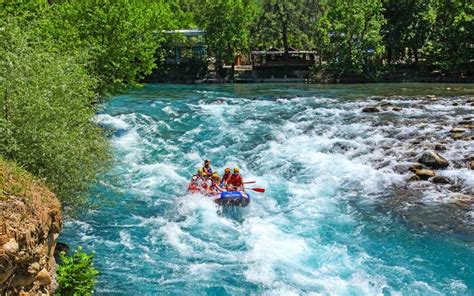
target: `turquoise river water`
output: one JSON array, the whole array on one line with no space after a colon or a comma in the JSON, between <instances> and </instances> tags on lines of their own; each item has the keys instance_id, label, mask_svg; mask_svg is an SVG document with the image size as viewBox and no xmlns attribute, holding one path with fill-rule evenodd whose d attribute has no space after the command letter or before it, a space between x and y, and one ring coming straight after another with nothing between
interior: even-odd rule
<instances>
[{"instance_id":1,"label":"turquoise river water","mask_svg":"<svg viewBox=\"0 0 474 296\"><path fill-rule=\"evenodd\" d=\"M374 157L383 157L382 146L398 144L393 132L409 134L415 126L402 124L406 119L444 116L448 118L473 111L467 107L446 110L437 106L416 110L406 101L402 113L388 112L384 116L362 113L361 108L371 104L379 95L474 95L474 86L464 85L413 84L324 86L299 84L177 85L156 84L110 99L97 116L97 121L111 132L110 139L116 160L112 168L91 193L99 206L76 218L67 220L60 241L96 252L95 264L101 272L96 290L96 295L474 295L474 246L472 241L452 233L422 229L387 211L380 211L376 202L394 196L393 186L406 180L389 166L373 166ZM187 180L207 157L220 172L226 167L239 166L246 180L257 180L256 187L266 188L266 193L252 193L249 207L237 210L221 210L204 196L186 195ZM469 185L474 184L472 170L452 171Z\"/></svg>"}]
</instances>

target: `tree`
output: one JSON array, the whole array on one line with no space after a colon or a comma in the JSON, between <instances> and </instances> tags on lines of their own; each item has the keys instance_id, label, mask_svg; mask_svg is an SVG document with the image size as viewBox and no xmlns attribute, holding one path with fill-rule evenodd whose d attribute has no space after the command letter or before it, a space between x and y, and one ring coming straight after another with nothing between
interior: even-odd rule
<instances>
[{"instance_id":1,"label":"tree","mask_svg":"<svg viewBox=\"0 0 474 296\"><path fill-rule=\"evenodd\" d=\"M86 0L82 1L65 1L52 5L51 12L51 17L44 19L37 33L41 40L54 40L62 52L76 50L88 53L88 58L86 62L87 70L97 81L96 91L102 94L106 94L124 87L134 86L142 80L145 75L150 74L155 65L155 53L164 37L162 31L169 27L171 15L169 8L164 2L158 1L154 2L142 0Z\"/></svg>"},{"instance_id":2,"label":"tree","mask_svg":"<svg viewBox=\"0 0 474 296\"><path fill-rule=\"evenodd\" d=\"M252 44L256 47L262 47L264 48L272 46L283 47L286 56L287 58L290 46L295 46L305 48L314 48L313 32L314 26L321 14L322 10L321 4L319 0L264 0L259 6L256 23L252 28Z\"/></svg>"},{"instance_id":3,"label":"tree","mask_svg":"<svg viewBox=\"0 0 474 296\"><path fill-rule=\"evenodd\" d=\"M0 53L0 155L19 164L30 172L43 179L48 186L56 193L65 206L81 206L85 200L83 194L99 174L107 168L106 164L109 159L109 145L102 130L91 120L96 113L90 102L95 99L94 88L94 80L91 80L83 66L77 63L78 58L71 53L59 54L50 50L51 46L35 43L30 31L26 27L17 25L25 23L10 17L5 19L0 30L0 38L3 42Z\"/></svg>"},{"instance_id":4,"label":"tree","mask_svg":"<svg viewBox=\"0 0 474 296\"><path fill-rule=\"evenodd\" d=\"M410 49L414 59L414 64L418 65L420 59L420 55L428 39L432 33L435 21L435 10L431 0L411 0L393 1L384 1L384 15L387 21L382 28L387 51L387 60L390 65L394 59L404 59L406 56L405 48Z\"/></svg>"},{"instance_id":5,"label":"tree","mask_svg":"<svg viewBox=\"0 0 474 296\"><path fill-rule=\"evenodd\" d=\"M250 3L243 0L206 0L201 7L198 18L198 23L205 32L206 42L211 52L216 57L216 69L220 72L224 63L229 63L232 65L231 74L231 80L234 76L234 59L236 54L248 47L249 33L248 29L253 9Z\"/></svg>"},{"instance_id":6,"label":"tree","mask_svg":"<svg viewBox=\"0 0 474 296\"><path fill-rule=\"evenodd\" d=\"M384 52L384 47L381 34L381 28L385 21L382 14L382 6L380 0L358 0L350 1L336 0L327 2L325 9L325 13L318 21L317 27L323 55L328 61L328 70L335 76L351 76L370 75L374 70L374 65Z\"/></svg>"},{"instance_id":7,"label":"tree","mask_svg":"<svg viewBox=\"0 0 474 296\"><path fill-rule=\"evenodd\" d=\"M473 1L459 0L446 1L442 0L433 0L433 24L432 33L425 44L423 50L427 56L428 62L437 68L449 72L459 72L470 75L474 75L474 66L472 60L474 60L474 50L471 48L474 43L474 5Z\"/></svg>"}]
</instances>

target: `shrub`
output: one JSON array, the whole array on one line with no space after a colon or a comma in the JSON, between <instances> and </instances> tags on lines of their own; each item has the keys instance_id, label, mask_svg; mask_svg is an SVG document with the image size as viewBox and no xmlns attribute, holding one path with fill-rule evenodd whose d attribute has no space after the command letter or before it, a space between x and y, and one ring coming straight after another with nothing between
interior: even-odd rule
<instances>
[{"instance_id":1,"label":"shrub","mask_svg":"<svg viewBox=\"0 0 474 296\"><path fill-rule=\"evenodd\" d=\"M1 43L0 54L0 154L7 159L15 161L27 170L42 179L58 196L65 206L81 206L86 200L83 194L100 173L106 169L105 165L109 157L108 143L103 131L92 120L95 110L91 103L96 99L94 92L94 82L87 74L84 68L76 62L76 58L73 53L62 54L49 51L47 47L36 45L28 35L28 31L11 18L0 30Z\"/></svg>"},{"instance_id":2,"label":"shrub","mask_svg":"<svg viewBox=\"0 0 474 296\"><path fill-rule=\"evenodd\" d=\"M91 295L94 287L96 283L96 279L99 273L93 266L93 254L88 254L82 251L82 247L78 247L76 251L70 256L66 256L64 252L61 253L59 266L57 270L57 280L59 287L55 295Z\"/></svg>"}]
</instances>

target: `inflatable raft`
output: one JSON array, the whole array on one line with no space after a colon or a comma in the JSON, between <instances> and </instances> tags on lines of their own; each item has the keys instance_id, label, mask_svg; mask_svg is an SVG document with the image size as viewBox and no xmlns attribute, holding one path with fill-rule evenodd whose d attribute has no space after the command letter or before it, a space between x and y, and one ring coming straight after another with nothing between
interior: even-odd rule
<instances>
[{"instance_id":1,"label":"inflatable raft","mask_svg":"<svg viewBox=\"0 0 474 296\"><path fill-rule=\"evenodd\" d=\"M191 183L188 187L188 192L195 193L201 193L212 198L213 198L214 202L222 206L227 207L247 207L250 201L250 196L247 192L243 191L225 191L218 194L209 194L204 192L196 185Z\"/></svg>"}]
</instances>

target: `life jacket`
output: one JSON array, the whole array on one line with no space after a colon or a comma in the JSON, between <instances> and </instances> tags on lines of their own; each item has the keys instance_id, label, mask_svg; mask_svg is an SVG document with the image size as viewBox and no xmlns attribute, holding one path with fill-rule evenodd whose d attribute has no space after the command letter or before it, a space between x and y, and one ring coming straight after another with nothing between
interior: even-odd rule
<instances>
[{"instance_id":1,"label":"life jacket","mask_svg":"<svg viewBox=\"0 0 474 296\"><path fill-rule=\"evenodd\" d=\"M235 186L241 186L243 185L242 176L240 175L232 174L229 178L227 182L232 185Z\"/></svg>"},{"instance_id":2,"label":"life jacket","mask_svg":"<svg viewBox=\"0 0 474 296\"><path fill-rule=\"evenodd\" d=\"M229 178L231 175L231 173L225 173L222 178L222 182L220 183L224 183L227 182Z\"/></svg>"},{"instance_id":3,"label":"life jacket","mask_svg":"<svg viewBox=\"0 0 474 296\"><path fill-rule=\"evenodd\" d=\"M203 172L206 172L208 174L212 174L213 172L211 167L208 167L208 168L204 166L205 167L202 167Z\"/></svg>"}]
</instances>

